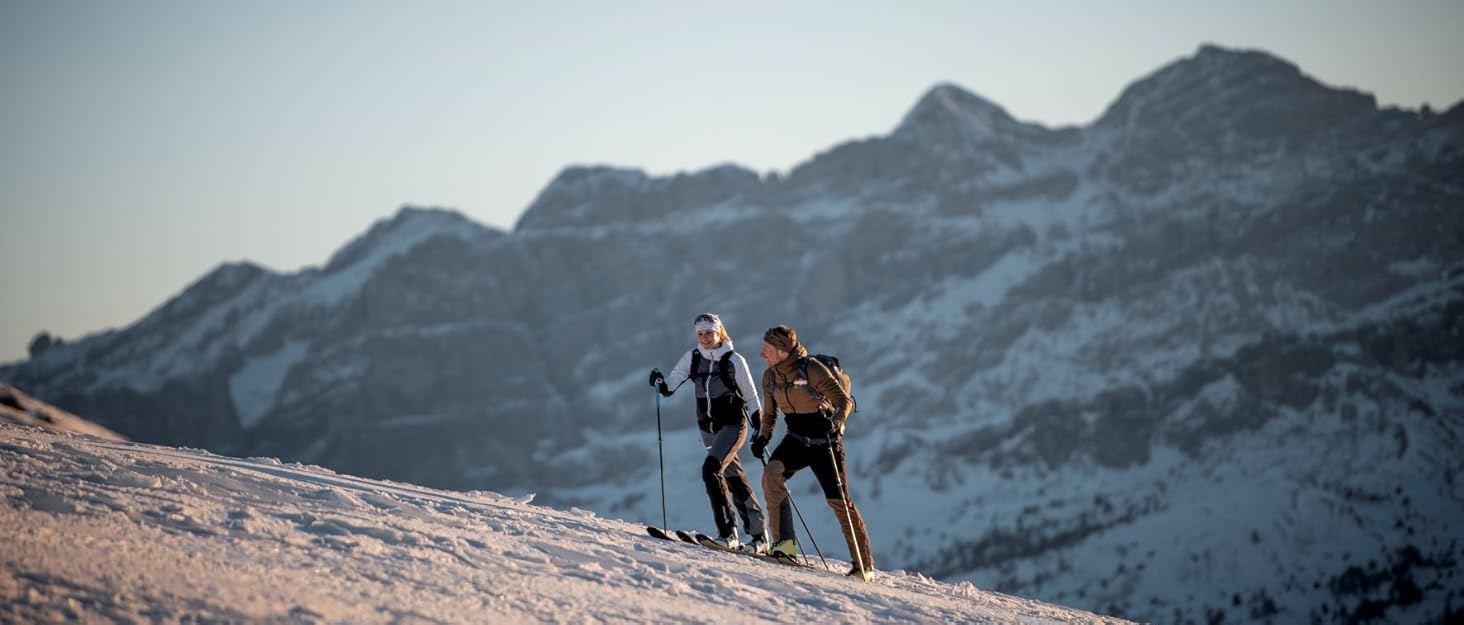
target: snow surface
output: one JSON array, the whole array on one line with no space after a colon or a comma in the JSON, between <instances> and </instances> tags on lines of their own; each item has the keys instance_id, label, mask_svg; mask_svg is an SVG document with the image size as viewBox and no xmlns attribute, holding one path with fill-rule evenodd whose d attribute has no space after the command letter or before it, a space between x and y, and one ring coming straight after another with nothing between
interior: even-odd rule
<instances>
[{"instance_id":1,"label":"snow surface","mask_svg":"<svg viewBox=\"0 0 1464 625\"><path fill-rule=\"evenodd\" d=\"M84 434L99 438L122 441L127 439L109 429L34 398L16 388L4 383L0 383L0 423L14 424Z\"/></svg>"},{"instance_id":2,"label":"snow surface","mask_svg":"<svg viewBox=\"0 0 1464 625\"><path fill-rule=\"evenodd\" d=\"M267 458L237 459L201 451L104 440L13 425L0 425L0 530L7 538L0 560L0 621L7 622L412 622L814 622L1119 623L1118 619L977 589L968 582L952 586L913 572L888 571L871 585L822 571L796 569L645 536L641 523L604 519L582 510L563 511L531 505L532 495L511 498L491 492L454 492L355 477ZM848 564L829 559L837 572Z\"/></svg>"}]
</instances>

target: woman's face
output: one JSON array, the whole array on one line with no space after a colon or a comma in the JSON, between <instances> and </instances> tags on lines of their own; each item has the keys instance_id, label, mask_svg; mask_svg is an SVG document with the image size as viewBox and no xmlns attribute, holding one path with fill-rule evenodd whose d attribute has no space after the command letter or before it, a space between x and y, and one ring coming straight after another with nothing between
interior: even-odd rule
<instances>
[{"instance_id":1,"label":"woman's face","mask_svg":"<svg viewBox=\"0 0 1464 625\"><path fill-rule=\"evenodd\" d=\"M700 329L696 332L699 345L706 349L712 349L720 344L720 333L714 329Z\"/></svg>"}]
</instances>

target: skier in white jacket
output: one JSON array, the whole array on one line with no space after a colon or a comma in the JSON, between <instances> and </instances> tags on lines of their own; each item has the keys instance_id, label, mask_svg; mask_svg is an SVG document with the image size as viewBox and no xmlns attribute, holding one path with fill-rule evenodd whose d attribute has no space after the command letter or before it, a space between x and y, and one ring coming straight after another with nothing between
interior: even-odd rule
<instances>
[{"instance_id":1,"label":"skier in white jacket","mask_svg":"<svg viewBox=\"0 0 1464 625\"><path fill-rule=\"evenodd\" d=\"M720 548L764 553L768 547L763 513L759 500L738 459L738 453L748 437L748 410L752 409L754 422L760 417L761 407L757 386L744 358L734 351L730 337L717 314L703 313L695 318L694 323L698 344L682 356L669 375L663 376L657 368L651 372L649 383L664 396L670 396L684 381L692 381L696 393L697 421L703 442L708 454L702 466L702 475L711 505ZM744 545L739 538L735 515L740 515L749 539Z\"/></svg>"}]
</instances>

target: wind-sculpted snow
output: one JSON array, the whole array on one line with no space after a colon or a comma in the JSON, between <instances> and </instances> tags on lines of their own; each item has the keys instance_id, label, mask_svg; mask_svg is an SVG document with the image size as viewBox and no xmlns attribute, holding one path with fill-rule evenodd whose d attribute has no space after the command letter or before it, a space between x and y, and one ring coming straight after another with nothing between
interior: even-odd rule
<instances>
[{"instance_id":1,"label":"wind-sculpted snow","mask_svg":"<svg viewBox=\"0 0 1464 625\"><path fill-rule=\"evenodd\" d=\"M265 458L237 459L203 452L48 433L35 429L0 424L0 531L7 539L0 557L0 619L6 622L513 623L775 622L906 623L1120 623L1117 619L934 580L915 572L890 571L870 585L823 571L805 571L645 536L642 524L601 518L582 510L554 510L490 492L453 492L361 478Z\"/></svg>"}]
</instances>

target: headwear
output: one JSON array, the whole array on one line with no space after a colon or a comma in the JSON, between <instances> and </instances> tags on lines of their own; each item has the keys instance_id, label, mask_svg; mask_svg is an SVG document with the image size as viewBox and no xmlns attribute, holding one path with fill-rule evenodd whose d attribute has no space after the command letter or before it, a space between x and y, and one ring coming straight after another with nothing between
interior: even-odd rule
<instances>
[{"instance_id":1,"label":"headwear","mask_svg":"<svg viewBox=\"0 0 1464 625\"><path fill-rule=\"evenodd\" d=\"M714 313L704 313L697 316L694 321L694 326L697 331L714 330L720 335L726 334L725 329L718 315Z\"/></svg>"},{"instance_id":2,"label":"headwear","mask_svg":"<svg viewBox=\"0 0 1464 625\"><path fill-rule=\"evenodd\" d=\"M793 353L798 345L796 333L792 328L786 325L780 325L775 327L768 329L763 336L763 341L774 347L781 351Z\"/></svg>"}]
</instances>

